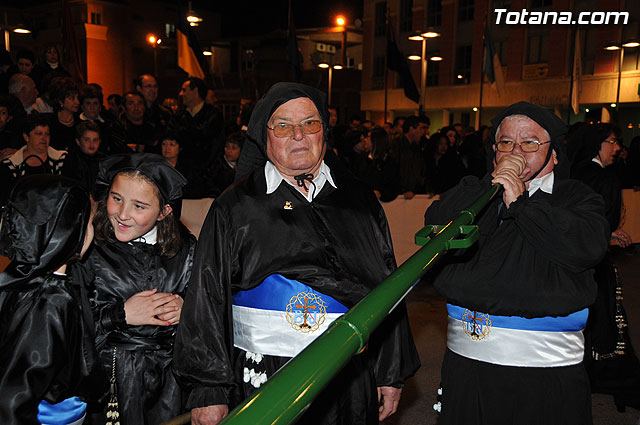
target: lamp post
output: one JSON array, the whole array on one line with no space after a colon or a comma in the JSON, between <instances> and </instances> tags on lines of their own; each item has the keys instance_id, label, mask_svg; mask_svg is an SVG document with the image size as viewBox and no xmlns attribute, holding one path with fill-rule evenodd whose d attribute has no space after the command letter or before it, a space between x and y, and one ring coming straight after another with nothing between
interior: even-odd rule
<instances>
[{"instance_id":1,"label":"lamp post","mask_svg":"<svg viewBox=\"0 0 640 425\"><path fill-rule=\"evenodd\" d=\"M152 45L154 58L154 74L157 78L157 48L156 50L157 45L161 44L162 40L158 38L153 34L148 34L147 37L147 41Z\"/></svg>"},{"instance_id":2,"label":"lamp post","mask_svg":"<svg viewBox=\"0 0 640 425\"><path fill-rule=\"evenodd\" d=\"M621 76L624 54L624 48L634 48L640 46L640 42L633 40L635 41L628 41L620 44L612 43L605 46L604 50L614 51L618 50L618 72L617 85L615 107L616 112L620 111L619 110L619 100L621 84Z\"/></svg>"},{"instance_id":3,"label":"lamp post","mask_svg":"<svg viewBox=\"0 0 640 425\"><path fill-rule=\"evenodd\" d=\"M421 76L420 103L419 107L421 111L426 107L425 101L426 99L426 88L427 66L427 59L426 55L427 49L427 38L434 38L440 36L440 33L430 30L428 31L422 32L414 34L408 37L409 40L418 41L422 41L421 52L421 63L422 67L421 72ZM413 59L415 60L415 56Z\"/></svg>"},{"instance_id":4,"label":"lamp post","mask_svg":"<svg viewBox=\"0 0 640 425\"><path fill-rule=\"evenodd\" d=\"M339 15L336 19L336 23L339 28L340 26L342 30L341 49L341 61L342 65L346 65L346 61L347 55L346 56L347 38L347 34L346 19L343 15Z\"/></svg>"},{"instance_id":5,"label":"lamp post","mask_svg":"<svg viewBox=\"0 0 640 425\"><path fill-rule=\"evenodd\" d=\"M339 70L344 68L341 64L337 64L332 66L325 62L321 62L323 63L318 64L318 67L324 69L328 69L328 83L327 98L327 102L330 106L331 105L332 93L332 77L333 69Z\"/></svg>"}]
</instances>

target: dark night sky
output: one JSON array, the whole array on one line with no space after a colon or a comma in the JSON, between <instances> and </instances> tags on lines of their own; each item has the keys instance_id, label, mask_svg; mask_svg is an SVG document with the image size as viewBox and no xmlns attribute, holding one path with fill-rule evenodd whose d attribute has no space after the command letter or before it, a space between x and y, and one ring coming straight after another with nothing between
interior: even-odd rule
<instances>
[{"instance_id":1,"label":"dark night sky","mask_svg":"<svg viewBox=\"0 0 640 425\"><path fill-rule=\"evenodd\" d=\"M225 0L214 2L202 2L202 6L220 13L222 17L222 29L224 37L261 34L277 29L287 29L288 5L288 0L265 0L250 2L243 2L236 0ZM294 21L296 28L304 28L328 26L334 25L335 15L344 14L349 20L349 24L353 26L353 21L358 18L362 18L363 0L292 0L294 15ZM199 7L201 2L193 1L193 8Z\"/></svg>"}]
</instances>

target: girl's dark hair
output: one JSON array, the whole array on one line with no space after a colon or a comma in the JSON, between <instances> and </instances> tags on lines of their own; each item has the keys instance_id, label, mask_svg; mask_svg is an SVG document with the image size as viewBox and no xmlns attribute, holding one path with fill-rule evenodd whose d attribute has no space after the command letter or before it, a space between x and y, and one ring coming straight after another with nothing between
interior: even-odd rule
<instances>
[{"instance_id":1,"label":"girl's dark hair","mask_svg":"<svg viewBox=\"0 0 640 425\"><path fill-rule=\"evenodd\" d=\"M162 220L156 223L157 229L157 241L155 246L157 255L170 258L176 255L182 247L182 240L179 225L172 211ZM110 188L96 204L96 211L93 222L95 237L97 240L109 243L115 243L119 242L115 236L113 228L107 213L106 204L110 192ZM119 173L115 176L122 175L134 178L142 179L151 184L157 197L160 210L168 203L153 181L139 171L135 170L127 170Z\"/></svg>"},{"instance_id":2,"label":"girl's dark hair","mask_svg":"<svg viewBox=\"0 0 640 425\"><path fill-rule=\"evenodd\" d=\"M376 127L371 130L370 134L372 147L371 150L371 154L375 163L381 162L385 160L389 153L390 149L390 143L388 134L384 128L380 127Z\"/></svg>"}]
</instances>

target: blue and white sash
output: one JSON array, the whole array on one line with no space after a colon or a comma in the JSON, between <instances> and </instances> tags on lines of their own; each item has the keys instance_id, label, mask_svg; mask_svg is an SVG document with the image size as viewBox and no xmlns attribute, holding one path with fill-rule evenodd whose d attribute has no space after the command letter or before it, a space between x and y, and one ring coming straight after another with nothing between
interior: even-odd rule
<instances>
[{"instance_id":1,"label":"blue and white sash","mask_svg":"<svg viewBox=\"0 0 640 425\"><path fill-rule=\"evenodd\" d=\"M232 296L233 304L234 346L250 352L285 357L294 357L328 328L329 324L349 310L333 298L297 281L288 279L276 273L266 278L259 286L247 291L241 291Z\"/></svg>"},{"instance_id":2,"label":"blue and white sash","mask_svg":"<svg viewBox=\"0 0 640 425\"><path fill-rule=\"evenodd\" d=\"M529 319L516 316L497 316L470 310L462 307L447 304L448 316L447 347L452 351L465 357L490 363L508 366L531 367L554 367L574 365L582 362L584 351L584 337L582 331L585 327L588 316L588 308L566 316L558 317L546 317Z\"/></svg>"}]
</instances>

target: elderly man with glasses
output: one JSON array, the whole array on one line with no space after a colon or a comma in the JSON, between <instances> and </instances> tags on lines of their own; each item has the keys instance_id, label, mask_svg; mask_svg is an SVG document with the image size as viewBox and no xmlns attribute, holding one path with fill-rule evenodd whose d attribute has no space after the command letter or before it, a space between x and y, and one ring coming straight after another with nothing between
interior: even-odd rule
<instances>
[{"instance_id":1,"label":"elderly man with glasses","mask_svg":"<svg viewBox=\"0 0 640 425\"><path fill-rule=\"evenodd\" d=\"M566 125L551 112L526 102L520 102L508 107L492 121L495 131L491 152L494 169L482 179L467 176L426 211L425 218L428 224L445 224L493 185L499 182L505 190L476 217L481 232L478 242L467 250L450 255L433 284L447 300L448 321L447 346L442 368L441 413L439 424L489 424L496 425L529 424L590 424L592 420L589 381L583 365L584 347L583 329L596 294L593 268L605 254L608 240L608 230L602 198L581 182L568 179L568 168L563 149Z\"/></svg>"},{"instance_id":2,"label":"elderly man with glasses","mask_svg":"<svg viewBox=\"0 0 640 425\"><path fill-rule=\"evenodd\" d=\"M375 195L345 171L327 149L326 139L329 116L325 94L311 87L294 83L278 83L272 87L256 105L249 123L238 172L247 175L215 200L203 226L175 346L174 367L180 381L190 392L187 403L194 424L214 424L227 414L227 409L251 394L291 358L295 356L324 331L332 321L353 306L396 268L393 250L385 215ZM402 302L373 334L366 349L356 355L328 385L299 419L299 423L373 425L396 411L404 381L415 373L420 364L410 331L405 307Z\"/></svg>"}]
</instances>

